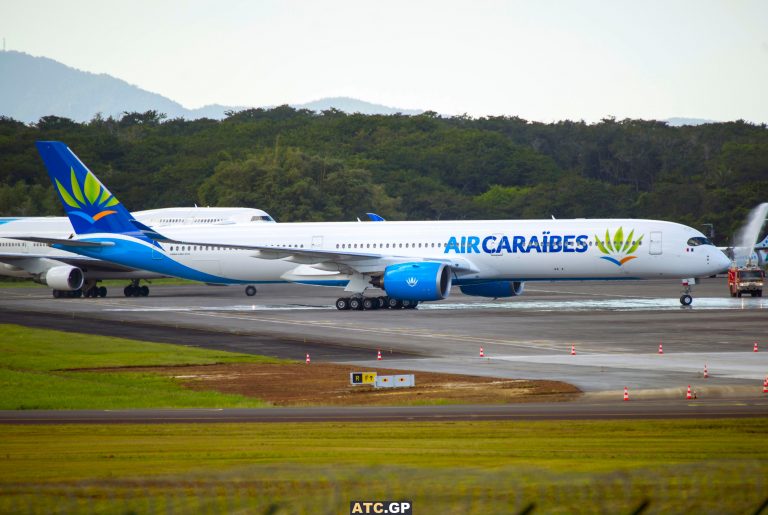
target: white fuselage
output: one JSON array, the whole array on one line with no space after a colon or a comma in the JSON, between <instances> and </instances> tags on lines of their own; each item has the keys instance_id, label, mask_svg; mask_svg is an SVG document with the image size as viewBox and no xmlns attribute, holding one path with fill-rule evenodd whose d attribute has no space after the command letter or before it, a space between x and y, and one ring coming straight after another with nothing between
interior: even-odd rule
<instances>
[{"instance_id":1,"label":"white fuselage","mask_svg":"<svg viewBox=\"0 0 768 515\"><path fill-rule=\"evenodd\" d=\"M389 263L434 260L447 262L455 272L454 285L489 280L508 280L512 281L601 279L686 278L707 276L727 268L729 262L722 252L707 242L699 231L677 223L631 219L575 220L526 220L263 224L252 226L237 224L224 227L167 227L160 232L169 239L197 244L162 243L159 248L140 241L153 254L151 259L140 252L123 252L118 256L112 248L86 249L82 252L170 275L217 283L251 283L285 281L342 286L350 280L350 268L360 272L381 270ZM365 255L340 259L297 257L285 259L265 259L266 253L250 249L225 249L220 245L235 245L314 250L320 252ZM84 240L128 240L125 236L110 234L89 234Z\"/></svg>"}]
</instances>

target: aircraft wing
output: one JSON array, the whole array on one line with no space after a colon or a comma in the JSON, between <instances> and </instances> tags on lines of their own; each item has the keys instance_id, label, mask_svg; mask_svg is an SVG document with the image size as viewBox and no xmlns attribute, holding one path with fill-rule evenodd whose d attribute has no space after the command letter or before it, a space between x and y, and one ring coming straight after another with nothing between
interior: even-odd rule
<instances>
[{"instance_id":1,"label":"aircraft wing","mask_svg":"<svg viewBox=\"0 0 768 515\"><path fill-rule=\"evenodd\" d=\"M162 238L162 242L177 245L201 245L254 251L253 257L261 259L281 259L299 264L315 265L320 269L335 269L351 270L363 273L370 273L383 271L386 267L393 264L418 261L428 261L445 263L458 273L474 273L478 271L471 262L461 257L453 257L441 259L432 257L426 258L420 258L416 256L406 256L394 254L325 250L301 248L258 246L224 244L212 242L193 242L173 240L169 238Z\"/></svg>"},{"instance_id":2,"label":"aircraft wing","mask_svg":"<svg viewBox=\"0 0 768 515\"><path fill-rule=\"evenodd\" d=\"M69 256L28 253L30 254L12 253L4 253L0 252L0 262L10 264L25 269L24 262L29 262L30 259L44 259L59 262L80 268L86 268L90 271L95 272L99 271L122 272L131 272L139 269L129 267L106 261L75 254Z\"/></svg>"}]
</instances>

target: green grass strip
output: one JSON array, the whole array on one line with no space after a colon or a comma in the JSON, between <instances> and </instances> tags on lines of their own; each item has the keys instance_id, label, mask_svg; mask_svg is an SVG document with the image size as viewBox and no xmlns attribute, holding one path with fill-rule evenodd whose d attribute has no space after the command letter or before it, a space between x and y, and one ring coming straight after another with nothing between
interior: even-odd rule
<instances>
[{"instance_id":1,"label":"green grass strip","mask_svg":"<svg viewBox=\"0 0 768 515\"><path fill-rule=\"evenodd\" d=\"M495 514L518 513L533 503L536 513L628 513L647 502L651 513L754 513L768 495L768 419L732 420L600 421L373 423L101 425L45 426L0 426L0 511L45 513L59 511L107 513L347 513L350 500L411 500L417 513Z\"/></svg>"},{"instance_id":2,"label":"green grass strip","mask_svg":"<svg viewBox=\"0 0 768 515\"><path fill-rule=\"evenodd\" d=\"M153 366L199 365L225 363L264 363L281 364L289 361L258 356L167 344L142 342L125 339L29 328L13 325L0 325L0 409L109 409L163 407L256 407L266 405L257 399L234 395L187 390L171 378L155 374L126 371L104 372L73 371L72 369Z\"/></svg>"},{"instance_id":3,"label":"green grass strip","mask_svg":"<svg viewBox=\"0 0 768 515\"><path fill-rule=\"evenodd\" d=\"M574 474L597 473L678 465L755 460L768 464L768 418L761 419L608 421L474 422L421 423L307 423L32 426L0 426L0 482L39 480L45 481L99 479L119 475L124 477L226 470L242 466L273 465L382 467L393 465L431 470L475 468L492 470L501 467ZM42 470L37 466L41 461L47 464Z\"/></svg>"}]
</instances>

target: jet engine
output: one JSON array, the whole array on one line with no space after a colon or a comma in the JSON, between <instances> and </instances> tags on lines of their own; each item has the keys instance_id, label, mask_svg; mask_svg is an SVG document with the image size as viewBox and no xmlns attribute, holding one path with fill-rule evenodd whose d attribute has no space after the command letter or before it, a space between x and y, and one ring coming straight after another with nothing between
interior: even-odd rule
<instances>
[{"instance_id":1,"label":"jet engine","mask_svg":"<svg viewBox=\"0 0 768 515\"><path fill-rule=\"evenodd\" d=\"M497 298L512 297L517 296L522 294L524 290L524 282L500 281L493 281L476 284L460 285L460 289L465 295Z\"/></svg>"},{"instance_id":2,"label":"jet engine","mask_svg":"<svg viewBox=\"0 0 768 515\"><path fill-rule=\"evenodd\" d=\"M443 299L449 297L452 280L450 268L443 263L429 262L414 262L392 265L386 268L383 275L374 285L385 290L388 296L394 299L416 301L431 301Z\"/></svg>"},{"instance_id":3,"label":"jet engine","mask_svg":"<svg viewBox=\"0 0 768 515\"><path fill-rule=\"evenodd\" d=\"M83 287L84 279L84 275L81 269L71 266L57 266L51 268L44 273L41 278L41 282L55 290L70 291L78 290Z\"/></svg>"}]
</instances>

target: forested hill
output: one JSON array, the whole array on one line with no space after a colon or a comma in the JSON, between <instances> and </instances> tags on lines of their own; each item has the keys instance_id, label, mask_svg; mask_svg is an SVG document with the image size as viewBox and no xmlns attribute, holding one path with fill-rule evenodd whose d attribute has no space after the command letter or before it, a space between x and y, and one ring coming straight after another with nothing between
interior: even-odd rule
<instances>
[{"instance_id":1,"label":"forested hill","mask_svg":"<svg viewBox=\"0 0 768 515\"><path fill-rule=\"evenodd\" d=\"M282 221L352 220L370 210L390 219L438 219L614 217L641 217L678 221L708 232L705 224L714 224L717 242L725 244L753 206L768 200L768 128L740 122L671 127L662 122L608 119L596 124L565 122L553 124L532 123L518 118L443 118L430 111L416 116L347 114L334 110L318 113L286 107L241 111L221 120L167 120L153 111L79 123L64 118L44 117L35 126L0 117L0 216L62 214L33 141L50 138L66 142L126 206L132 210L193 204L260 207Z\"/></svg>"}]
</instances>

